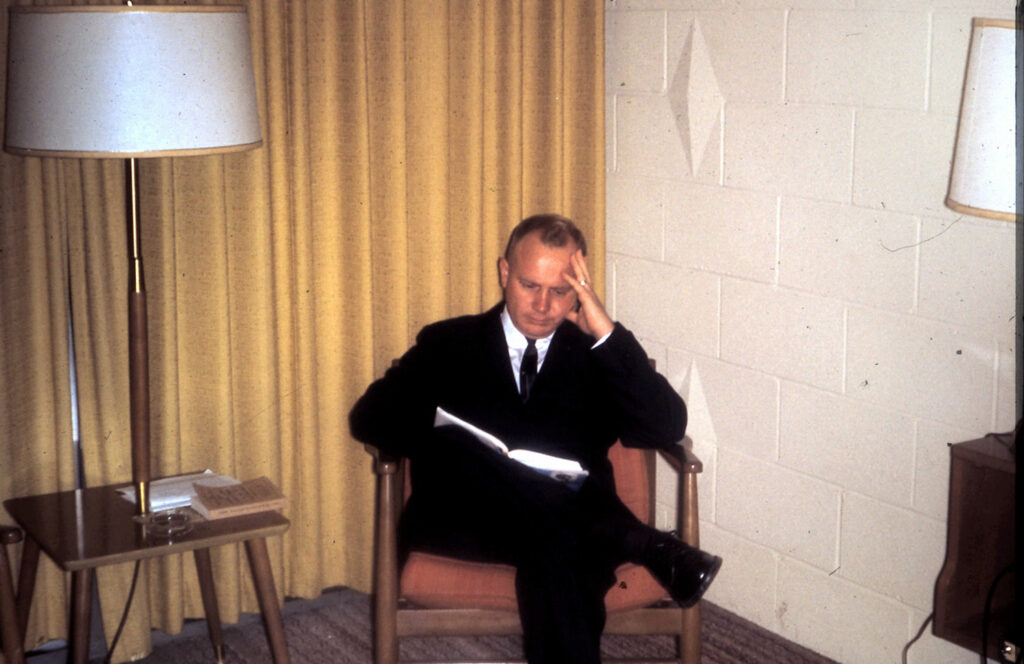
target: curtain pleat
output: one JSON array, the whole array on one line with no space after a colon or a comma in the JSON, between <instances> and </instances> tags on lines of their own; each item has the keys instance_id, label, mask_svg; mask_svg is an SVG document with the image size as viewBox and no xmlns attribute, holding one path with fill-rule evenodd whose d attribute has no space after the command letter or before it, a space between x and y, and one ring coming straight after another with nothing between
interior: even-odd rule
<instances>
[{"instance_id":1,"label":"curtain pleat","mask_svg":"<svg viewBox=\"0 0 1024 664\"><path fill-rule=\"evenodd\" d=\"M2 372L0 395L0 498L27 495L73 482L75 468L73 458L66 285L67 281L67 238L60 210L62 180L58 163L33 160L16 168L3 168L0 177L4 219L0 227L0 365ZM48 634L65 634L68 626L64 612L56 610L68 602L62 575L49 560L43 559L38 570L37 586L47 589L47 599L38 603L43 610L33 612L35 630ZM20 558L17 548L11 552L14 565ZM0 513L3 523L11 523L5 512ZM1 22L6 36L6 15Z\"/></svg>"},{"instance_id":2,"label":"curtain pleat","mask_svg":"<svg viewBox=\"0 0 1024 664\"><path fill-rule=\"evenodd\" d=\"M407 348L422 325L441 318L480 311L498 301L496 262L511 228L525 215L549 210L576 218L591 242L591 270L600 286L603 272L603 8L600 0L361 0L249 0L248 7L264 141L262 149L224 156L141 160L142 224L150 345L152 463L154 477L209 468L244 479L267 474L289 497L290 530L267 543L280 596L312 597L337 584L369 591L372 569L373 481L369 458L348 434L347 413L367 385ZM0 331L0 393L0 498L73 488L68 319L72 319L86 484L93 486L130 479L127 354L127 246L124 215L124 163L119 160L34 159L0 155ZM203 615L191 554L147 561L115 662L147 652L150 626L176 633L185 617ZM257 608L243 547L227 546L212 550L219 605L225 623ZM29 646L66 634L66 580L44 556L30 625ZM128 595L130 564L101 569L98 584L108 639L113 633Z\"/></svg>"}]
</instances>

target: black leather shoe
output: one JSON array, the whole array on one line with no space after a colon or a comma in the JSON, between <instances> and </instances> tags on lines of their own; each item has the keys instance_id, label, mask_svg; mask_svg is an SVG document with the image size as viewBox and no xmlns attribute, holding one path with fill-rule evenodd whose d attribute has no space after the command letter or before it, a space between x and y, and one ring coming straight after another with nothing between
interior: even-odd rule
<instances>
[{"instance_id":1,"label":"black leather shoe","mask_svg":"<svg viewBox=\"0 0 1024 664\"><path fill-rule=\"evenodd\" d=\"M647 548L645 565L670 594L677 603L684 608L689 608L698 602L711 583L721 566L722 558L690 546L668 534L662 534Z\"/></svg>"}]
</instances>

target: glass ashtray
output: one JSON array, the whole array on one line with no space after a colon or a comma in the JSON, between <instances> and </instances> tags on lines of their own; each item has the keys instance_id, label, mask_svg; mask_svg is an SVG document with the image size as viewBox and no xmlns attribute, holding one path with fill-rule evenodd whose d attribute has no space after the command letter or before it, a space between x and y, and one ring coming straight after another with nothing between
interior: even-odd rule
<instances>
[{"instance_id":1,"label":"glass ashtray","mask_svg":"<svg viewBox=\"0 0 1024 664\"><path fill-rule=\"evenodd\" d=\"M135 518L145 526L146 532L154 537L168 539L189 533L193 527L192 518L186 510L172 509L140 516Z\"/></svg>"}]
</instances>

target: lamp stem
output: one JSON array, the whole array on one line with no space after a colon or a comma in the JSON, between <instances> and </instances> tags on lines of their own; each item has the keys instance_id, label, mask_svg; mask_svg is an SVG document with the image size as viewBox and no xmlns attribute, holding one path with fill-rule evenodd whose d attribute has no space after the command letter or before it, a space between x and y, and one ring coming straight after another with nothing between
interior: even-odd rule
<instances>
[{"instance_id":1,"label":"lamp stem","mask_svg":"<svg viewBox=\"0 0 1024 664\"><path fill-rule=\"evenodd\" d=\"M136 492L139 514L147 514L150 510L149 482L150 478L150 435L148 342L147 313L140 231L140 212L138 162L136 158L125 159L127 231L130 244L129 287L129 347L130 410L132 479Z\"/></svg>"}]
</instances>

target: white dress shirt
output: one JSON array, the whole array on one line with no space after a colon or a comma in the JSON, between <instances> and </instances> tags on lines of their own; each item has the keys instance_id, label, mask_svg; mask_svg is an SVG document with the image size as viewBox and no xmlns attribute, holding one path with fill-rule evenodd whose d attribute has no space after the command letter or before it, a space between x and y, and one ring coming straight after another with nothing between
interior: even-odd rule
<instances>
[{"instance_id":1,"label":"white dress shirt","mask_svg":"<svg viewBox=\"0 0 1024 664\"><path fill-rule=\"evenodd\" d=\"M506 307L502 310L501 320L508 348L509 356L516 384L519 389L521 363L527 346L527 339L514 325ZM548 350L554 332L546 337L536 340L537 358L537 372L539 373Z\"/></svg>"},{"instance_id":2,"label":"white dress shirt","mask_svg":"<svg viewBox=\"0 0 1024 664\"><path fill-rule=\"evenodd\" d=\"M518 390L520 386L520 369L524 353L527 347L527 338L515 326L512 321L506 305L501 314L501 320L508 348L511 365ZM537 370L539 374L554 334L553 332L547 336L536 340L537 358ZM596 342L591 348L595 348L602 344L610 335L610 332Z\"/></svg>"}]
</instances>

